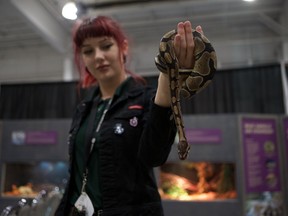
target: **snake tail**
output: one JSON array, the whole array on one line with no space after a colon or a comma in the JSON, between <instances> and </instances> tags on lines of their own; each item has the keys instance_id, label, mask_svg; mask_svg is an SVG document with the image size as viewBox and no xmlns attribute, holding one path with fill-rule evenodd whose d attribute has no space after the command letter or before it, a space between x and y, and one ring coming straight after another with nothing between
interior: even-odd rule
<instances>
[{"instance_id":1,"label":"snake tail","mask_svg":"<svg viewBox=\"0 0 288 216\"><path fill-rule=\"evenodd\" d=\"M187 158L190 148L190 146L187 141L182 141L180 140L178 144L178 153L179 159L184 160Z\"/></svg>"}]
</instances>

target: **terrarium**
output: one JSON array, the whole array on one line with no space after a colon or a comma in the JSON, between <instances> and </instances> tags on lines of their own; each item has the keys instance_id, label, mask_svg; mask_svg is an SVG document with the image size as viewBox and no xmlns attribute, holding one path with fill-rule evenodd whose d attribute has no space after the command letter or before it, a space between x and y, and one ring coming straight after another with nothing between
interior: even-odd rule
<instances>
[{"instance_id":1,"label":"terrarium","mask_svg":"<svg viewBox=\"0 0 288 216\"><path fill-rule=\"evenodd\" d=\"M162 199L171 200L206 200L231 199L236 199L237 197L235 183L235 167L233 163L223 163L201 162L181 161L183 162L168 162L160 167L159 189Z\"/></svg>"},{"instance_id":2,"label":"terrarium","mask_svg":"<svg viewBox=\"0 0 288 216\"><path fill-rule=\"evenodd\" d=\"M2 166L2 171L3 175L1 191L2 191L2 197L19 197L32 198L36 197L39 192L44 190L49 191L53 190L57 187L60 189L64 188L67 181L68 173L68 166L66 162L59 161L57 162L41 161L43 162L27 163L7 163Z\"/></svg>"}]
</instances>

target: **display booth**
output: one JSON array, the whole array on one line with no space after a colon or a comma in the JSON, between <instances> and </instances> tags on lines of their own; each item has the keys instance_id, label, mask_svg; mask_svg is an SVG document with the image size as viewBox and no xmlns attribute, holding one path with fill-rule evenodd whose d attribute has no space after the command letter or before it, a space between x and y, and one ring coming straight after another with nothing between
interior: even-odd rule
<instances>
[{"instance_id":1,"label":"display booth","mask_svg":"<svg viewBox=\"0 0 288 216\"><path fill-rule=\"evenodd\" d=\"M13 205L21 199L31 200L35 198L43 191L51 191L57 188L62 191L68 178L68 154L67 136L70 124L70 120L65 119L61 120L11 120L2 122L1 157L1 182L0 189L1 193L0 202L0 211L8 205Z\"/></svg>"},{"instance_id":2,"label":"display booth","mask_svg":"<svg viewBox=\"0 0 288 216\"><path fill-rule=\"evenodd\" d=\"M282 169L284 174L284 189L286 192L286 196L284 200L284 204L286 207L288 212L288 117L286 116L281 116L279 122L280 120L281 131L280 129L281 139L281 143L282 143L281 147L280 151L281 150L283 161L283 165ZM285 214L287 214L288 216L288 213Z\"/></svg>"},{"instance_id":3,"label":"display booth","mask_svg":"<svg viewBox=\"0 0 288 216\"><path fill-rule=\"evenodd\" d=\"M288 119L284 117L271 115L234 115L185 115L184 119L186 135L191 147L187 160L180 160L177 153L177 136L167 161L163 166L155 168L155 174L164 206L165 216L209 216L213 215L220 216L249 216L264 215L287 216L287 192ZM1 159L0 210L22 198L32 199L43 190L50 190L56 187L63 191L68 175L68 152L67 137L70 124L70 120L64 119L56 120L17 120L2 121L0 125L1 145Z\"/></svg>"},{"instance_id":4,"label":"display booth","mask_svg":"<svg viewBox=\"0 0 288 216\"><path fill-rule=\"evenodd\" d=\"M183 216L208 216L212 215L223 216L239 216L274 215L285 216L287 211L286 206L284 203L286 198L284 173L288 171L283 169L284 165L283 157L281 151L283 144L279 138L279 117L268 115L193 115L184 117L186 135L191 147L188 158L184 161L179 160L177 153L177 139L166 164L157 170L158 174L159 188L163 201L166 216L180 215Z\"/></svg>"}]
</instances>

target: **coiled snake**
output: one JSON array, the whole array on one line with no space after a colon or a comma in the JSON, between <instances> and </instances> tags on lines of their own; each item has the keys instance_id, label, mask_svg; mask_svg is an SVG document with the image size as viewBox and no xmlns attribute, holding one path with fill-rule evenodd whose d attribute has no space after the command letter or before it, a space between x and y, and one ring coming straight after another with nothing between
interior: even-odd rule
<instances>
[{"instance_id":1,"label":"coiled snake","mask_svg":"<svg viewBox=\"0 0 288 216\"><path fill-rule=\"evenodd\" d=\"M162 72L168 74L170 83L171 103L173 114L179 137L178 150L178 155L181 160L185 160L189 152L190 148L186 138L180 103L180 95L184 98L190 98L203 89L211 82L217 67L217 60L215 51L208 39L202 34L193 29L192 32L195 46L194 51L194 55L195 61L193 69L183 69L179 68L178 60L174 52L173 43L174 36L177 34L176 30L170 31L163 36L160 42L159 52L155 58L155 63L158 69Z\"/></svg>"}]
</instances>

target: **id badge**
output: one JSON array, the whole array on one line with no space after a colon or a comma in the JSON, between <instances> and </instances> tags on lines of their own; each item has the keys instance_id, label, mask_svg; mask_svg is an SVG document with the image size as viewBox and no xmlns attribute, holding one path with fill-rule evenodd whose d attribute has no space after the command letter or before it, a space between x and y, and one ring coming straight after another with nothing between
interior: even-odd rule
<instances>
[{"instance_id":1,"label":"id badge","mask_svg":"<svg viewBox=\"0 0 288 216\"><path fill-rule=\"evenodd\" d=\"M88 193L82 192L80 197L77 200L75 204L75 207L79 210L77 211L84 212L85 212L85 215L88 216L92 216L94 212L94 208L92 203L88 195L86 194Z\"/></svg>"}]
</instances>

